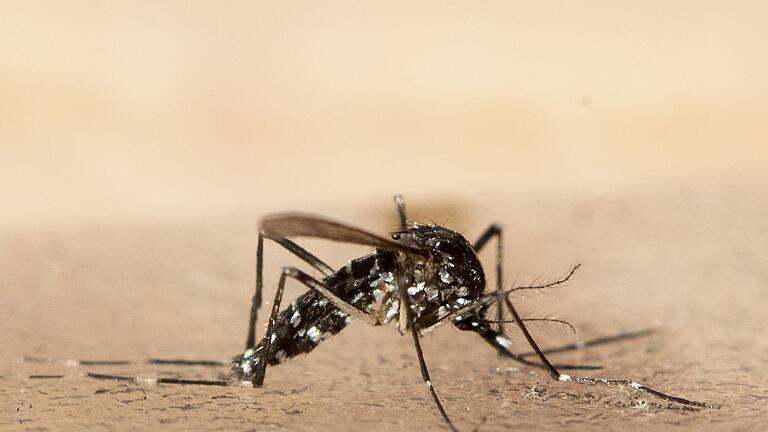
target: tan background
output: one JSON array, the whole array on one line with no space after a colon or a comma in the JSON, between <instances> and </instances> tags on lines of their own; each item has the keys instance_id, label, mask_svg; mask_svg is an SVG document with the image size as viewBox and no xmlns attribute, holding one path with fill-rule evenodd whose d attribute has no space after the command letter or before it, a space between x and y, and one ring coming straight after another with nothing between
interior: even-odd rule
<instances>
[{"instance_id":1,"label":"tan background","mask_svg":"<svg viewBox=\"0 0 768 432\"><path fill-rule=\"evenodd\" d=\"M82 368L64 369L65 380L33 381L26 375L62 371L17 362L25 353L60 358L228 357L241 349L254 260L256 219L269 211L303 208L385 232L394 223L391 194L404 193L416 219L432 218L474 237L494 219L507 227L506 284L564 271L571 262L584 262L584 269L570 288L520 301L528 314L564 316L580 328L583 339L653 326L663 329L649 338L557 358L606 365L603 375L633 377L688 397L725 403L721 411L676 411L664 404L642 407L640 395L616 390L552 384L540 372L496 373L494 367L508 367L476 338L445 327L425 339L425 350L446 406L462 429L585 429L753 429L765 424L768 345L765 338L768 230L765 168L768 163L768 57L764 56L768 7L764 2L589 2L536 3L384 2L293 3L289 5L247 2L1 2L0 7L0 356L0 428L191 428L316 430L325 428L442 429L421 385L411 346L392 329L371 329L358 323L308 356L271 370L265 390L149 387L93 382L81 378ZM365 252L362 248L305 242L336 265ZM565 331L544 326L535 334L548 344L569 339ZM267 263L272 280L276 266L294 261L271 247ZM107 371L151 375L162 371L124 367ZM210 376L223 371L171 370L185 376ZM530 398L533 384L546 395Z\"/></svg>"}]
</instances>

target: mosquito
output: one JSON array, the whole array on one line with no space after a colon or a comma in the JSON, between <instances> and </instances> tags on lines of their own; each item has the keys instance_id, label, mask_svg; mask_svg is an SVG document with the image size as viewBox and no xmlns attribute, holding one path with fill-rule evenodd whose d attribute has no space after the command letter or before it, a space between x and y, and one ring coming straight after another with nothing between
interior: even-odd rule
<instances>
[{"instance_id":1,"label":"mosquito","mask_svg":"<svg viewBox=\"0 0 768 432\"><path fill-rule=\"evenodd\" d=\"M318 216L301 213L282 213L265 216L259 226L256 260L256 287L250 312L245 350L231 361L231 378L227 380L192 380L177 378L160 378L155 382L177 384L222 385L249 382L258 387L264 384L268 366L274 366L300 354L309 353L330 336L338 334L355 319L377 327L397 321L397 329L403 335L410 334L418 361L422 378L432 401L448 428L458 431L441 402L434 385L420 343L420 337L447 322L461 330L477 334L502 356L525 365L544 369L553 380L591 385L628 386L667 401L694 407L710 407L714 406L665 393L630 379L610 379L587 376L573 376L559 372L568 369L601 369L597 366L550 363L546 353L567 351L647 334L642 332L619 335L544 351L537 344L509 297L515 291L544 289L562 285L570 280L579 267L575 266L562 278L548 283L504 289L502 285L502 228L497 224L490 225L477 240L471 243L458 232L436 224L408 223L404 199L399 194L394 198L400 225L388 238L357 227ZM256 336L258 315L263 299L264 240L272 240L321 273L322 277L316 278L296 267L282 267L265 335L257 344ZM294 237L316 238L374 247L372 253L350 261L336 270L290 239ZM485 272L477 255L495 239L496 288L487 290ZM505 324L516 324L533 351L518 355L511 350L512 342L505 332ZM284 289L288 279L296 280L309 289L281 311ZM218 361L172 360L151 359L147 363L187 365L223 365ZM136 381L133 377L88 373L91 378ZM126 364L119 362L83 361L79 364ZM488 318L492 307L496 307L496 317Z\"/></svg>"}]
</instances>

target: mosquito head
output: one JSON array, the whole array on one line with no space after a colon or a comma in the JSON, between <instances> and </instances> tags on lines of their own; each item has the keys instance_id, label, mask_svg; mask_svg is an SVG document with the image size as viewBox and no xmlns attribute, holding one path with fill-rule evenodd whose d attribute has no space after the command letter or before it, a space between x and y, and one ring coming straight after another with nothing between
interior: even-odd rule
<instances>
[{"instance_id":1,"label":"mosquito head","mask_svg":"<svg viewBox=\"0 0 768 432\"><path fill-rule=\"evenodd\" d=\"M396 231L393 235L400 243L409 247L428 251L428 257L413 257L402 262L404 273L408 275L408 292L412 297L418 313L443 306L448 310L464 306L480 296L485 286L483 269L470 243L460 234L452 230L436 225L414 224L406 230Z\"/></svg>"}]
</instances>

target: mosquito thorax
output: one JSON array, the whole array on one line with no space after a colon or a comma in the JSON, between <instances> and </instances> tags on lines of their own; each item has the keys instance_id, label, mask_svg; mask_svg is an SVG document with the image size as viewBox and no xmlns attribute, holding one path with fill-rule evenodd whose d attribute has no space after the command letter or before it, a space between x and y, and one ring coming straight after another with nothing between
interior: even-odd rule
<instances>
[{"instance_id":1,"label":"mosquito thorax","mask_svg":"<svg viewBox=\"0 0 768 432\"><path fill-rule=\"evenodd\" d=\"M485 280L482 267L472 246L462 235L452 230L440 226L414 223L410 228L394 233L393 237L401 244L427 252L426 256L414 255L402 255L398 263L398 272L403 275L407 293L411 296L412 308L419 316L443 308L438 315L445 315L470 303L481 295L485 287Z\"/></svg>"}]
</instances>

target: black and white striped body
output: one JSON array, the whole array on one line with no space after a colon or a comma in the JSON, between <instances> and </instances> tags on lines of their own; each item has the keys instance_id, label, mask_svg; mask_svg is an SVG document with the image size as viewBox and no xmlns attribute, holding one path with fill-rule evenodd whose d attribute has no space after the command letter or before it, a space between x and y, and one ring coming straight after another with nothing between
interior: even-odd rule
<instances>
[{"instance_id":1,"label":"black and white striped body","mask_svg":"<svg viewBox=\"0 0 768 432\"><path fill-rule=\"evenodd\" d=\"M412 228L394 235L400 243L428 251L427 257L377 249L371 254L351 261L339 270L322 280L323 285L342 300L364 313L376 317L377 324L386 324L395 319L400 320L400 331L404 332L406 327L400 300L400 283L404 286L419 329L426 331L443 322L443 318L471 303L481 295L485 285L482 268L471 245L458 233L438 226L414 224ZM310 352L324 340L338 333L351 322L352 317L338 308L316 291L308 291L300 296L279 314L267 357L268 364L273 365L300 354ZM256 347L236 357L232 363L235 377L245 380L250 379L261 357L261 350L265 349L266 341L262 340Z\"/></svg>"}]
</instances>

